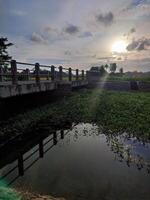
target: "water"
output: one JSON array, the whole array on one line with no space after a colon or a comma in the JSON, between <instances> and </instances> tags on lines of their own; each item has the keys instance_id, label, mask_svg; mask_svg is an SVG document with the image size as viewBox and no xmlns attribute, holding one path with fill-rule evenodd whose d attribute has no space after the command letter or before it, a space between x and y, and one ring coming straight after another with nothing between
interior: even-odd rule
<instances>
[{"instance_id":1,"label":"water","mask_svg":"<svg viewBox=\"0 0 150 200\"><path fill-rule=\"evenodd\" d=\"M42 158L38 159L39 155L39 146L35 143L31 150L22 153L25 160L31 153L36 152L31 157L24 162L24 168L28 167L24 172L24 176L17 177L18 173L18 169L15 169L12 173L5 177L5 181L9 184L16 176L16 180L10 185L16 188L20 187L26 190L32 191L44 194L48 194L73 200L102 200L150 200L150 144L147 142L142 142L136 138L129 136L125 133L121 135L111 134L109 132L105 132L100 128L95 125L89 124L78 124L73 127L72 130L64 130L64 139L61 140L60 131L57 131L58 136L56 141L56 135L51 135L41 139L42 143L48 143L43 147L46 152ZM15 160L11 159L8 164L3 167L0 172L1 176L5 174L17 164Z\"/></svg>"}]
</instances>

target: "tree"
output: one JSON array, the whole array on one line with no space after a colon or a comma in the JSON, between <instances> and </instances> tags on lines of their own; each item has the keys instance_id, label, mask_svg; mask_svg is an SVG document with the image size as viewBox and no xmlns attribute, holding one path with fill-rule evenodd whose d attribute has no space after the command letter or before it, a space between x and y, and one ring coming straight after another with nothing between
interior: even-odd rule
<instances>
[{"instance_id":1,"label":"tree","mask_svg":"<svg viewBox=\"0 0 150 200\"><path fill-rule=\"evenodd\" d=\"M3 66L5 67L3 68L7 68L7 66L6 61L10 61L12 57L8 55L7 48L13 45L12 43L8 43L8 39L3 37L1 37L0 40L0 65Z\"/></svg>"},{"instance_id":2,"label":"tree","mask_svg":"<svg viewBox=\"0 0 150 200\"><path fill-rule=\"evenodd\" d=\"M110 66L110 71L111 73L115 73L115 72L117 68L117 64L115 63L111 63Z\"/></svg>"},{"instance_id":3,"label":"tree","mask_svg":"<svg viewBox=\"0 0 150 200\"><path fill-rule=\"evenodd\" d=\"M109 68L108 64L107 64L104 66L106 70Z\"/></svg>"},{"instance_id":4,"label":"tree","mask_svg":"<svg viewBox=\"0 0 150 200\"><path fill-rule=\"evenodd\" d=\"M103 66L99 66L91 67L90 71L92 71L100 73L102 77L106 72L107 74L107 71L106 71L104 66L102 65Z\"/></svg>"},{"instance_id":5,"label":"tree","mask_svg":"<svg viewBox=\"0 0 150 200\"><path fill-rule=\"evenodd\" d=\"M123 68L120 68L119 70L120 74L123 74Z\"/></svg>"},{"instance_id":6,"label":"tree","mask_svg":"<svg viewBox=\"0 0 150 200\"><path fill-rule=\"evenodd\" d=\"M99 70L102 75L106 74L107 73L104 66L102 65Z\"/></svg>"}]
</instances>

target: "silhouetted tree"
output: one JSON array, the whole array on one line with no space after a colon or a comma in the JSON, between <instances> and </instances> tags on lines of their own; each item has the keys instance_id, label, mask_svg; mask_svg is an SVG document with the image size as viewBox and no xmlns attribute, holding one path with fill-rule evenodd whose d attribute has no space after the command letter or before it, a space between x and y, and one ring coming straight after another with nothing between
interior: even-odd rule
<instances>
[{"instance_id":1,"label":"silhouetted tree","mask_svg":"<svg viewBox=\"0 0 150 200\"><path fill-rule=\"evenodd\" d=\"M3 37L1 37L0 40L0 65L4 67L4 70L7 70L7 66L6 61L10 61L12 57L8 55L7 48L13 45L12 43L8 43L8 39Z\"/></svg>"},{"instance_id":2,"label":"silhouetted tree","mask_svg":"<svg viewBox=\"0 0 150 200\"><path fill-rule=\"evenodd\" d=\"M102 75L103 75L108 72L106 71L104 66L102 65L103 66L99 66L91 67L90 71L93 71L98 72Z\"/></svg>"},{"instance_id":3,"label":"silhouetted tree","mask_svg":"<svg viewBox=\"0 0 150 200\"><path fill-rule=\"evenodd\" d=\"M105 69L108 69L109 67L107 63L105 66Z\"/></svg>"},{"instance_id":4,"label":"silhouetted tree","mask_svg":"<svg viewBox=\"0 0 150 200\"><path fill-rule=\"evenodd\" d=\"M110 71L111 73L115 73L115 72L117 68L117 64L115 63L111 63L110 66Z\"/></svg>"},{"instance_id":5,"label":"silhouetted tree","mask_svg":"<svg viewBox=\"0 0 150 200\"><path fill-rule=\"evenodd\" d=\"M123 74L123 68L120 68L119 70L120 74Z\"/></svg>"}]
</instances>

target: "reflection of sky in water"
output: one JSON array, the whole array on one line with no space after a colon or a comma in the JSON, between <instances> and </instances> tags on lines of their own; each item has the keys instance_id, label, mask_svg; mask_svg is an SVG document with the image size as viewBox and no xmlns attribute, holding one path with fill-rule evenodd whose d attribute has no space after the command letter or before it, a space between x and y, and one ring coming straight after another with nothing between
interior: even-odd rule
<instances>
[{"instance_id":1,"label":"reflection of sky in water","mask_svg":"<svg viewBox=\"0 0 150 200\"><path fill-rule=\"evenodd\" d=\"M65 136L64 140L60 140L57 145L53 147L50 151L45 154L43 159L41 159L27 171L24 176L19 178L14 185L20 186L30 190L37 191L46 194L50 194L58 196L70 197L67 199L110 199L115 200L119 199L124 200L128 199L143 200L148 200L150 196L150 178L145 169L138 171L136 165L129 167L127 166L126 161L120 162L116 158L120 153L121 145L118 143L123 143L126 151L126 146L131 147L133 155L141 154L145 158L150 160L149 149L150 145L146 143L146 147L142 146L140 142L133 142L130 140L124 139L126 135L114 137L108 134L103 135L102 129L94 125L86 124L80 124L76 126ZM118 151L118 145L119 147L119 152L117 155L116 151Z\"/></svg>"},{"instance_id":2,"label":"reflection of sky in water","mask_svg":"<svg viewBox=\"0 0 150 200\"><path fill-rule=\"evenodd\" d=\"M145 159L150 161L150 143L145 142L141 141L134 137L135 138L131 138L125 139L125 136L127 136L127 134L124 134L124 137L123 136L120 136L121 139L123 137L123 139L120 140L122 141L124 145L129 145L131 147L133 154L140 155Z\"/></svg>"}]
</instances>

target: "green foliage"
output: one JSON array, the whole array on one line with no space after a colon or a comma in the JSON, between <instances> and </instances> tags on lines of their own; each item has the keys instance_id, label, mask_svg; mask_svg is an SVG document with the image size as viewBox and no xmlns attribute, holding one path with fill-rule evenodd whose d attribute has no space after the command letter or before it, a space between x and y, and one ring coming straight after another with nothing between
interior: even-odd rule
<instances>
[{"instance_id":1,"label":"green foliage","mask_svg":"<svg viewBox=\"0 0 150 200\"><path fill-rule=\"evenodd\" d=\"M36 130L41 127L46 128L53 127L57 127L66 123L75 123L84 122L95 123L107 129L111 130L115 132L126 132L135 134L137 136L150 138L150 93L132 92L123 92L105 91L98 89L94 90L85 90L81 92L76 93L71 97L55 103L41 107L17 116L8 122L8 126L1 128L1 134L5 135L6 134L10 136L16 134L25 133L32 130L32 129Z\"/></svg>"}]
</instances>

